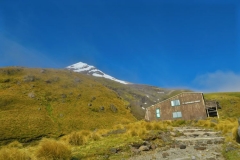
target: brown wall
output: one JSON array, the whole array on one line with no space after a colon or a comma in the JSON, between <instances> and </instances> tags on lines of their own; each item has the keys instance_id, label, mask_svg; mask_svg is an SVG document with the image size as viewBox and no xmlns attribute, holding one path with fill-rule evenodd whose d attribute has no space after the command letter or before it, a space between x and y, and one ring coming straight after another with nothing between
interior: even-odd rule
<instances>
[{"instance_id":1,"label":"brown wall","mask_svg":"<svg viewBox=\"0 0 240 160\"><path fill-rule=\"evenodd\" d=\"M169 120L182 119L186 120L203 119L207 118L205 107L205 104L203 98L203 94L201 93L188 92L186 93L182 93L168 99L146 109L145 119L150 121L157 120ZM179 110L182 114L182 117L180 118L173 118L173 112L179 112ZM178 106L171 106L171 101L174 100L178 100L176 99L180 100L180 105ZM156 109L159 108L160 110L160 118L157 118L156 115Z\"/></svg>"}]
</instances>

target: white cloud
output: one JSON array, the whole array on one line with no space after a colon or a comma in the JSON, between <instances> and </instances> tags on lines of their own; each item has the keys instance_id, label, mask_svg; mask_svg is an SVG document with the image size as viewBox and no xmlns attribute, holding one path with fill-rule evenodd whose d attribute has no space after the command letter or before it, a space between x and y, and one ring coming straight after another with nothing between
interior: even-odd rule
<instances>
[{"instance_id":1,"label":"white cloud","mask_svg":"<svg viewBox=\"0 0 240 160\"><path fill-rule=\"evenodd\" d=\"M204 92L227 92L240 91L240 74L235 73L231 71L223 72L225 71L217 71L213 73L208 73L203 75L197 76L195 80L194 81L195 86L197 86L198 90L200 90Z\"/></svg>"}]
</instances>

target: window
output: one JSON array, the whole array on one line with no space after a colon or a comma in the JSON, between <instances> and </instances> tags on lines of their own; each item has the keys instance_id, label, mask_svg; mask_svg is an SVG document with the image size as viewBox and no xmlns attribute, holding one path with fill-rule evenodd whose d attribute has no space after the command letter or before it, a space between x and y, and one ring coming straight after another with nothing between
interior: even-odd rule
<instances>
[{"instance_id":1,"label":"window","mask_svg":"<svg viewBox=\"0 0 240 160\"><path fill-rule=\"evenodd\" d=\"M160 109L158 107L156 110L156 117L159 118L160 118Z\"/></svg>"},{"instance_id":2,"label":"window","mask_svg":"<svg viewBox=\"0 0 240 160\"><path fill-rule=\"evenodd\" d=\"M173 118L181 118L182 117L182 113L180 112L173 112Z\"/></svg>"},{"instance_id":3,"label":"window","mask_svg":"<svg viewBox=\"0 0 240 160\"><path fill-rule=\"evenodd\" d=\"M171 102L171 106L179 106L180 105L180 101L178 100L174 100L172 101Z\"/></svg>"}]
</instances>

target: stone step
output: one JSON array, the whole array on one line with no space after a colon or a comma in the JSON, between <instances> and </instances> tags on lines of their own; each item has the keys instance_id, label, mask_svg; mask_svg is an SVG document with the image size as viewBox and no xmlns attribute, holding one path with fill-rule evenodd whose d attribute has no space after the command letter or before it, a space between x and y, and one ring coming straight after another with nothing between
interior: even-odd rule
<instances>
[{"instance_id":1,"label":"stone step","mask_svg":"<svg viewBox=\"0 0 240 160\"><path fill-rule=\"evenodd\" d=\"M200 137L192 138L186 137L188 138L175 138L176 141L190 141L205 140L225 140L225 137Z\"/></svg>"}]
</instances>

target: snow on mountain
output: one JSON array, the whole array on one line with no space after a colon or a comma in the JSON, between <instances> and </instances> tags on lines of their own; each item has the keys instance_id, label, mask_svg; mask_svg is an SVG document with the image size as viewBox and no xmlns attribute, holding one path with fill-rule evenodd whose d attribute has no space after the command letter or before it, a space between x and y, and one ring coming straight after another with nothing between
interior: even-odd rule
<instances>
[{"instance_id":1,"label":"snow on mountain","mask_svg":"<svg viewBox=\"0 0 240 160\"><path fill-rule=\"evenodd\" d=\"M111 76L106 74L100 70L99 70L93 66L87 64L82 62L80 62L75 64L74 64L67 67L66 68L75 72L78 72L90 75L97 77L102 77L108 79L124 84L130 84L124 81L120 80L119 80Z\"/></svg>"}]
</instances>

